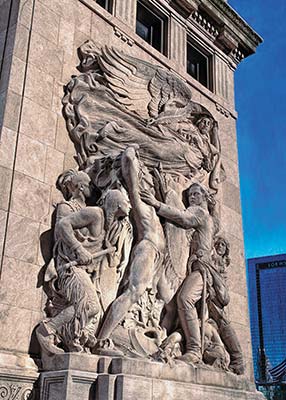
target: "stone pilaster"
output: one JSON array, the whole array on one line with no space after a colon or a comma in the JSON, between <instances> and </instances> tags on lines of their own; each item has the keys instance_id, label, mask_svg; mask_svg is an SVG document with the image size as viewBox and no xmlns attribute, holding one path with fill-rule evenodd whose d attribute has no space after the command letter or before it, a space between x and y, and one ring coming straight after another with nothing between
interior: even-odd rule
<instances>
[{"instance_id":1,"label":"stone pilaster","mask_svg":"<svg viewBox=\"0 0 286 400\"><path fill-rule=\"evenodd\" d=\"M185 68L186 66L186 50L187 40L186 27L173 15L171 15L170 22L170 59L177 63Z\"/></svg>"},{"instance_id":2,"label":"stone pilaster","mask_svg":"<svg viewBox=\"0 0 286 400\"><path fill-rule=\"evenodd\" d=\"M114 7L114 16L126 23L130 28L134 28L135 30L136 20L136 8L137 2L133 0L115 0Z\"/></svg>"}]
</instances>

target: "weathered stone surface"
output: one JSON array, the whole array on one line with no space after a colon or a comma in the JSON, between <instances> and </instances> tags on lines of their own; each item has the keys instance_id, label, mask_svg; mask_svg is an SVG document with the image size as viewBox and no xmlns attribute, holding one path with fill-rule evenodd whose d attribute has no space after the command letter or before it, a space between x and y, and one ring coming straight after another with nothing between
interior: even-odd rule
<instances>
[{"instance_id":1,"label":"weathered stone surface","mask_svg":"<svg viewBox=\"0 0 286 400\"><path fill-rule=\"evenodd\" d=\"M32 63L44 72L50 75L55 78L58 78L61 74L63 55L63 51L58 49L57 45L38 34L35 31L32 35L31 44L30 58L30 62Z\"/></svg>"},{"instance_id":2,"label":"weathered stone surface","mask_svg":"<svg viewBox=\"0 0 286 400\"><path fill-rule=\"evenodd\" d=\"M52 104L53 92L53 86L54 80L52 76L48 73L44 71L42 71L31 63L28 66L27 74L27 78L25 90L25 96L34 102L46 108L50 108Z\"/></svg>"},{"instance_id":3,"label":"weathered stone surface","mask_svg":"<svg viewBox=\"0 0 286 400\"><path fill-rule=\"evenodd\" d=\"M3 167L11 169L13 168L14 156L16 141L16 132L9 129L5 127L4 126L1 133L0 142L0 165Z\"/></svg>"},{"instance_id":4,"label":"weathered stone surface","mask_svg":"<svg viewBox=\"0 0 286 400\"><path fill-rule=\"evenodd\" d=\"M231 321L235 321L243 325L248 326L249 326L248 309L248 304L246 296L242 296L236 293L231 293L231 304L233 301L233 305L239 305L239 307L229 307L228 311L228 315Z\"/></svg>"},{"instance_id":5,"label":"weathered stone surface","mask_svg":"<svg viewBox=\"0 0 286 400\"><path fill-rule=\"evenodd\" d=\"M26 61L28 48L29 33L29 29L25 26L19 23L18 22L17 26L15 44L14 51L14 55L18 58L24 62ZM25 5L23 5L21 15L23 15L23 10L25 7Z\"/></svg>"},{"instance_id":6,"label":"weathered stone surface","mask_svg":"<svg viewBox=\"0 0 286 400\"><path fill-rule=\"evenodd\" d=\"M23 353L19 353L13 354L5 352L0 352L0 376L2 380L3 375L11 374L15 373L15 369L17 372L17 378L20 380L21 373L24 369L27 377L34 378L34 382L38 376L38 370L36 365L32 359L28 355Z\"/></svg>"},{"instance_id":7,"label":"weathered stone surface","mask_svg":"<svg viewBox=\"0 0 286 400\"><path fill-rule=\"evenodd\" d=\"M42 292L42 288L37 287L39 268L38 266L12 258L4 257L1 279L0 294L0 303L16 307L24 308L36 311L40 310L41 304Z\"/></svg>"},{"instance_id":8,"label":"weathered stone surface","mask_svg":"<svg viewBox=\"0 0 286 400\"><path fill-rule=\"evenodd\" d=\"M23 116L21 122L21 132L30 137L40 142L53 146L54 144L56 132L57 116L54 112L48 110L37 103L30 100L25 97L23 104Z\"/></svg>"},{"instance_id":9,"label":"weathered stone surface","mask_svg":"<svg viewBox=\"0 0 286 400\"><path fill-rule=\"evenodd\" d=\"M47 7L47 3L45 4L38 1L35 5L35 9L33 30L34 30L41 35L46 39L52 42L56 45L58 42L58 36L60 24L60 18L58 14L54 12L49 8ZM45 56L48 57L48 54Z\"/></svg>"},{"instance_id":10,"label":"weathered stone surface","mask_svg":"<svg viewBox=\"0 0 286 400\"><path fill-rule=\"evenodd\" d=\"M77 13L78 2L74 1L72 2L69 0L52 0L48 3L44 0L40 0L41 4L42 3L54 12L61 16L63 18L69 21L75 21L75 20Z\"/></svg>"},{"instance_id":11,"label":"weathered stone surface","mask_svg":"<svg viewBox=\"0 0 286 400\"><path fill-rule=\"evenodd\" d=\"M6 211L0 210L0 253L2 257L3 245L4 239L6 227L7 213Z\"/></svg>"},{"instance_id":12,"label":"weathered stone surface","mask_svg":"<svg viewBox=\"0 0 286 400\"><path fill-rule=\"evenodd\" d=\"M243 234L242 227L241 214L238 213L234 211L230 208L224 205L222 206L221 215L221 226L222 230L228 234L232 235L238 239L241 239ZM232 224L229 224L229 221L232 221Z\"/></svg>"},{"instance_id":13,"label":"weathered stone surface","mask_svg":"<svg viewBox=\"0 0 286 400\"><path fill-rule=\"evenodd\" d=\"M47 153L46 146L42 143L27 136L21 133L19 136L17 152L16 165L15 169L19 172L41 181L44 181L46 154Z\"/></svg>"},{"instance_id":14,"label":"weathered stone surface","mask_svg":"<svg viewBox=\"0 0 286 400\"><path fill-rule=\"evenodd\" d=\"M84 33L90 37L92 14L93 16L93 14L91 10L83 4L79 2L77 5L77 11L75 17L75 26L76 30L78 30Z\"/></svg>"},{"instance_id":15,"label":"weathered stone surface","mask_svg":"<svg viewBox=\"0 0 286 400\"><path fill-rule=\"evenodd\" d=\"M225 182L223 186L223 202L225 205L233 210L237 213L241 213L240 194L239 188L231 183L227 182Z\"/></svg>"},{"instance_id":16,"label":"weathered stone surface","mask_svg":"<svg viewBox=\"0 0 286 400\"><path fill-rule=\"evenodd\" d=\"M29 29L30 29L31 25L31 21L33 12L33 0L26 0L21 2L21 12L19 13L18 22L18 23L23 25Z\"/></svg>"},{"instance_id":17,"label":"weathered stone surface","mask_svg":"<svg viewBox=\"0 0 286 400\"><path fill-rule=\"evenodd\" d=\"M63 170L64 160L64 153L60 152L53 148L49 147L47 147L47 151L45 167L45 177L44 181L48 184L53 185L57 178Z\"/></svg>"},{"instance_id":18,"label":"weathered stone surface","mask_svg":"<svg viewBox=\"0 0 286 400\"><path fill-rule=\"evenodd\" d=\"M56 139L55 142L55 148L59 151L63 153L66 153L67 151L69 139L66 133L66 125L64 120L62 116L58 116L57 121ZM1 152L1 148L0 146L0 150Z\"/></svg>"},{"instance_id":19,"label":"weathered stone surface","mask_svg":"<svg viewBox=\"0 0 286 400\"><path fill-rule=\"evenodd\" d=\"M12 172L11 170L6 168L0 167L0 189L1 187L0 196L0 209L7 211L8 209L9 203L9 199L11 184L12 176Z\"/></svg>"},{"instance_id":20,"label":"weathered stone surface","mask_svg":"<svg viewBox=\"0 0 286 400\"><path fill-rule=\"evenodd\" d=\"M0 86L0 93L8 89L8 85L10 90L17 94L22 95L23 85L24 81L25 67L25 63L17 57L13 57L12 62L7 56L4 60L2 70Z\"/></svg>"},{"instance_id":21,"label":"weathered stone surface","mask_svg":"<svg viewBox=\"0 0 286 400\"><path fill-rule=\"evenodd\" d=\"M72 55L74 50L74 44L75 26L74 21L69 21L61 19L61 22L59 30L59 35L58 42L59 46L61 47L66 54Z\"/></svg>"},{"instance_id":22,"label":"weathered stone surface","mask_svg":"<svg viewBox=\"0 0 286 400\"><path fill-rule=\"evenodd\" d=\"M7 233L7 237L5 249L5 254L9 257L11 257L28 262L29 263L35 264L37 260L38 247L39 233L39 223L32 220L26 217L24 217L11 213L10 213Z\"/></svg>"},{"instance_id":23,"label":"weathered stone surface","mask_svg":"<svg viewBox=\"0 0 286 400\"><path fill-rule=\"evenodd\" d=\"M46 200L50 198L50 186L28 176L18 172L15 173L11 205L11 211L34 220L35 221L41 221L48 215L49 209L49 205Z\"/></svg>"},{"instance_id":24,"label":"weathered stone surface","mask_svg":"<svg viewBox=\"0 0 286 400\"><path fill-rule=\"evenodd\" d=\"M27 353L29 349L30 337L31 311L27 309L16 307L10 305L4 304L0 304L0 319L1 323L0 338L0 345L2 350L17 351Z\"/></svg>"},{"instance_id":25,"label":"weathered stone surface","mask_svg":"<svg viewBox=\"0 0 286 400\"><path fill-rule=\"evenodd\" d=\"M255 389L254 384L250 384L248 380L230 373L212 371L185 365L176 365L172 367L158 363L128 359L122 359L102 358L94 355L90 356L78 354L63 354L47 358L44 365L47 372L42 373L41 382L41 393L47 395L43 399L63 400L67 398L71 400L78 399L79 394L86 395L87 388L96 400L134 400L159 400L163 399L174 400L188 397L200 400L206 399L219 400L228 400L232 398L240 400L257 399L264 399ZM101 361L105 361L106 365L111 364L108 374L100 369Z\"/></svg>"},{"instance_id":26,"label":"weathered stone surface","mask_svg":"<svg viewBox=\"0 0 286 400\"><path fill-rule=\"evenodd\" d=\"M5 113L3 121L3 126L12 130L17 131L18 129L20 111L21 99L20 95L17 94L11 91L7 91L9 92L4 92L0 94L0 119L1 117L1 110L4 109Z\"/></svg>"}]
</instances>

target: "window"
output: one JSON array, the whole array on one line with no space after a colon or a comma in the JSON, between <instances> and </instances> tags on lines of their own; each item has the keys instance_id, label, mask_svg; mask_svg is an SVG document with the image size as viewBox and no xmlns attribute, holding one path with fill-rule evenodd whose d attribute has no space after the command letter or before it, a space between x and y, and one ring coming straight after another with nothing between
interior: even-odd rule
<instances>
[{"instance_id":1,"label":"window","mask_svg":"<svg viewBox=\"0 0 286 400\"><path fill-rule=\"evenodd\" d=\"M156 10L151 9L146 7L142 2L138 1L137 4L136 29L136 33L144 40L160 52L166 55L166 36L167 20L165 16L161 14Z\"/></svg>"},{"instance_id":2,"label":"window","mask_svg":"<svg viewBox=\"0 0 286 400\"><path fill-rule=\"evenodd\" d=\"M96 3L111 13L112 11L112 0L97 0Z\"/></svg>"},{"instance_id":3,"label":"window","mask_svg":"<svg viewBox=\"0 0 286 400\"><path fill-rule=\"evenodd\" d=\"M210 56L199 50L199 49L189 42L187 44L187 73L189 74L207 88L211 89L210 70Z\"/></svg>"}]
</instances>

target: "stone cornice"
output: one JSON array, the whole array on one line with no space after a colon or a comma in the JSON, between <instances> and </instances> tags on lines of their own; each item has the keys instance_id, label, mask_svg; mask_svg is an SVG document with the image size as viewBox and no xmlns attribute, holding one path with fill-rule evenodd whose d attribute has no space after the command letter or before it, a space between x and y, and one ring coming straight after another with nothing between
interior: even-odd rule
<instances>
[{"instance_id":1,"label":"stone cornice","mask_svg":"<svg viewBox=\"0 0 286 400\"><path fill-rule=\"evenodd\" d=\"M237 12L224 0L168 0L169 5L185 18L191 18L201 25L199 19L195 17L197 13L199 16L202 11L205 15L206 20L208 23L208 16L215 21L214 28L220 33L214 37L216 37L216 45L223 50L226 54L230 55L239 48L242 52L244 58L254 53L257 47L263 40L250 26L247 22L243 20ZM235 63L239 60L235 57Z\"/></svg>"},{"instance_id":2,"label":"stone cornice","mask_svg":"<svg viewBox=\"0 0 286 400\"><path fill-rule=\"evenodd\" d=\"M257 46L262 43L263 39L253 30L247 22L242 19L239 15L228 3L223 0L201 0L200 5L204 7L205 10L210 10L214 16L221 20L222 25L228 25L228 28L231 28L236 34L240 36L241 45L247 48L246 56L255 52Z\"/></svg>"},{"instance_id":3,"label":"stone cornice","mask_svg":"<svg viewBox=\"0 0 286 400\"><path fill-rule=\"evenodd\" d=\"M209 0L221 9L225 14L236 26L238 28L248 36L254 42L257 47L263 40L260 35L259 35L251 28L247 22L243 20L235 10L227 3L223 0Z\"/></svg>"},{"instance_id":4,"label":"stone cornice","mask_svg":"<svg viewBox=\"0 0 286 400\"><path fill-rule=\"evenodd\" d=\"M178 12L186 18L188 18L193 11L196 11L201 0L171 0L170 2L170 6L172 7Z\"/></svg>"}]
</instances>

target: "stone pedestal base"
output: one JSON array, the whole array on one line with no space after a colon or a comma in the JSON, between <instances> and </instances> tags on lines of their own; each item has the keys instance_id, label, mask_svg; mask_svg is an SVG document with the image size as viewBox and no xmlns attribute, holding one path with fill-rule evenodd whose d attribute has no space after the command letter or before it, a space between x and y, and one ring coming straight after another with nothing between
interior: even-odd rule
<instances>
[{"instance_id":1,"label":"stone pedestal base","mask_svg":"<svg viewBox=\"0 0 286 400\"><path fill-rule=\"evenodd\" d=\"M41 400L149 400L184 400L188 398L194 400L227 400L231 399L244 400L263 400L264 396L256 390L254 384L243 378L230 373L204 368L198 368L183 364L171 366L161 363L131 359L112 358L93 355L87 355L71 353L56 355L45 360L44 365L45 370L41 375Z\"/></svg>"}]
</instances>

